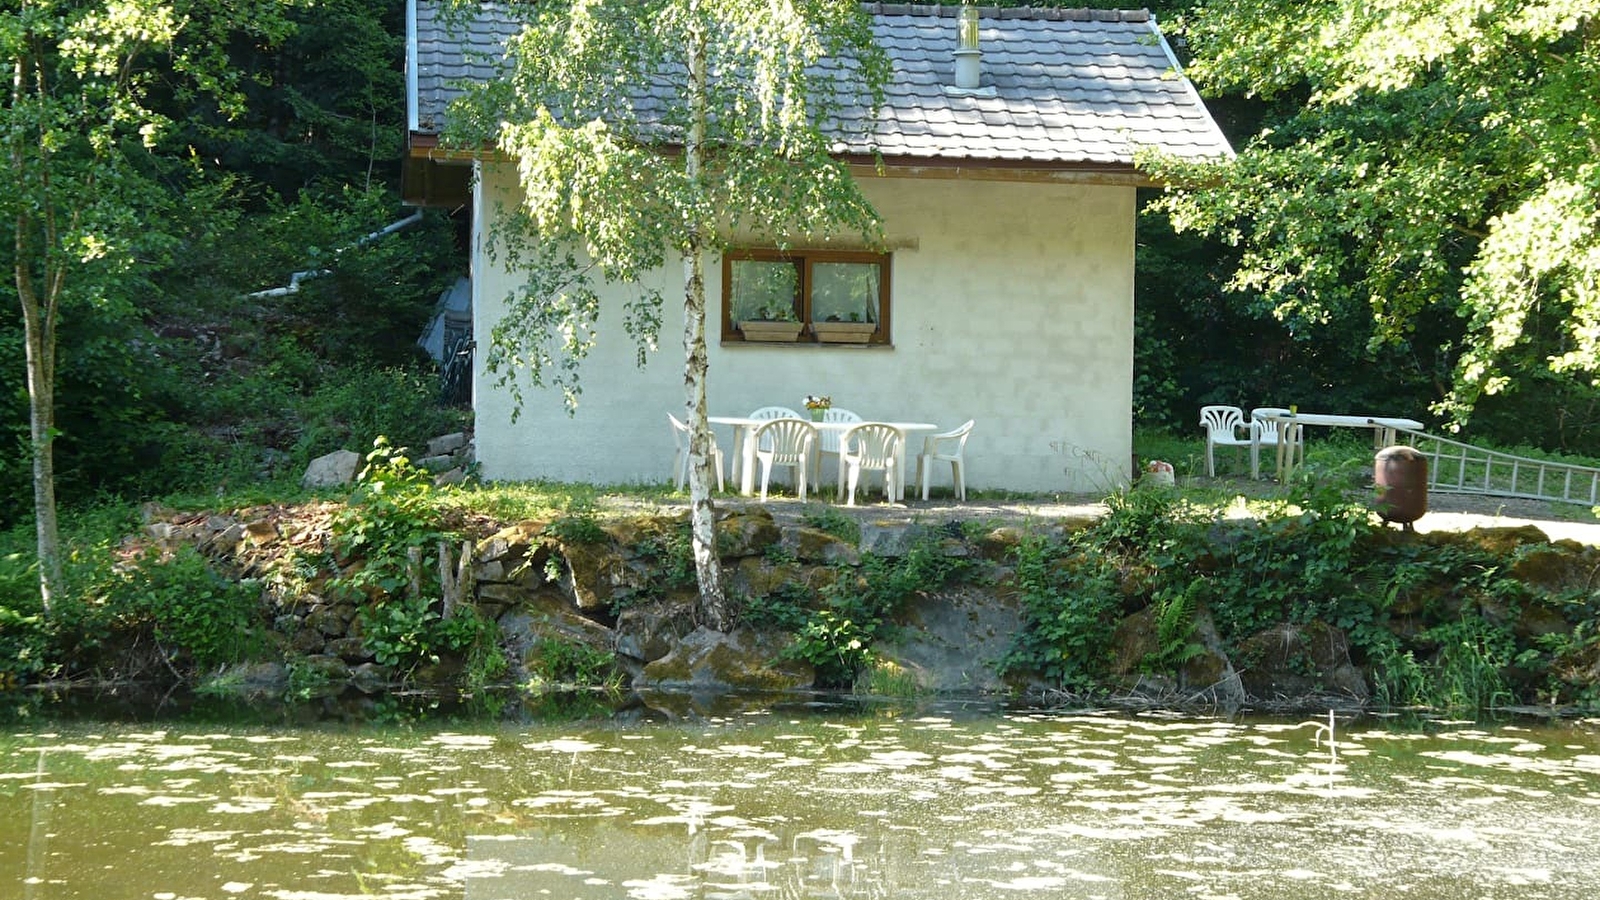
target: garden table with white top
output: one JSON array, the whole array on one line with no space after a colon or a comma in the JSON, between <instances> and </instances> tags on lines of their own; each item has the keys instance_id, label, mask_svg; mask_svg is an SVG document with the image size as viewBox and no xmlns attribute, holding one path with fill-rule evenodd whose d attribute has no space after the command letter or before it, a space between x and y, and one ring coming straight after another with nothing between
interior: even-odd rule
<instances>
[{"instance_id":1,"label":"garden table with white top","mask_svg":"<svg viewBox=\"0 0 1600 900\"><path fill-rule=\"evenodd\" d=\"M1300 412L1266 413L1257 410L1253 417L1277 423L1279 436L1277 444L1277 474L1280 480L1291 474L1295 464L1293 447L1303 446L1303 427L1308 426L1359 428L1373 429L1375 449L1394 444L1398 429L1422 430L1423 422L1406 418L1383 416L1305 413Z\"/></svg>"},{"instance_id":2,"label":"garden table with white top","mask_svg":"<svg viewBox=\"0 0 1600 900\"><path fill-rule=\"evenodd\" d=\"M756 419L745 416L707 416L710 424L734 427L734 458L739 468L739 493L747 496L755 494L755 474L756 448L754 438L755 430L773 419ZM820 431L844 432L856 426L870 422L888 425L900 434L892 496L893 501L901 501L904 496L906 447L910 434L937 431L939 427L934 423L867 420L860 422L827 422L811 420L810 424Z\"/></svg>"}]
</instances>

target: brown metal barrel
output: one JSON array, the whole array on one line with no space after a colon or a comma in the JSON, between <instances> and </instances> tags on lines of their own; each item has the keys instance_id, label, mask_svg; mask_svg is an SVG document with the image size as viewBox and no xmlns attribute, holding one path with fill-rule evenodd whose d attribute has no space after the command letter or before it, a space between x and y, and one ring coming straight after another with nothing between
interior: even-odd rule
<instances>
[{"instance_id":1,"label":"brown metal barrel","mask_svg":"<svg viewBox=\"0 0 1600 900\"><path fill-rule=\"evenodd\" d=\"M1427 511L1428 462L1426 456L1412 447L1395 445L1380 450L1375 457L1374 480L1377 492L1375 510L1384 521L1403 524L1408 527Z\"/></svg>"}]
</instances>

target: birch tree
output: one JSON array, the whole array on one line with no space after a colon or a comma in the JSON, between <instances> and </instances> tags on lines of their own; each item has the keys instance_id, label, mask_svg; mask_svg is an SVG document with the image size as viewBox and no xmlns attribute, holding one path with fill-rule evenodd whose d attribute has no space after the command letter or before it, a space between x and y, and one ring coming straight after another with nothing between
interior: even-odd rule
<instances>
[{"instance_id":1,"label":"birch tree","mask_svg":"<svg viewBox=\"0 0 1600 900\"><path fill-rule=\"evenodd\" d=\"M133 247L146 236L141 209L161 194L138 163L138 155L156 146L167 123L154 104L179 94L211 94L226 112L236 110L240 73L229 69L224 51L227 41L241 34L270 39L283 33L278 0L16 0L0 9L0 55L9 78L0 106L0 144L12 170L0 195L0 229L9 230L15 290L24 323L35 517L42 600L47 613L61 589L62 563L57 524L54 459L57 334L69 303L75 314L91 316L108 305L130 302L114 289L117 275L133 263Z\"/></svg>"},{"instance_id":2,"label":"birch tree","mask_svg":"<svg viewBox=\"0 0 1600 900\"><path fill-rule=\"evenodd\" d=\"M594 342L601 283L637 285L642 276L681 257L685 410L690 429L692 540L703 620L723 631L732 624L715 549L706 396L708 380L704 262L738 234L784 246L792 239L847 233L877 241L879 221L842 162L829 155L846 107L876 109L889 69L872 36L870 19L855 0L573 0L510 6L524 24L507 48L505 72L452 108L447 139L468 149L490 146L517 166L522 196L520 208L502 215L489 250L509 270L526 276L494 331L486 363L521 405L523 384L561 394L571 410L580 400L579 364ZM639 286L629 294L624 327L637 345L640 364L657 343L665 297Z\"/></svg>"}]
</instances>

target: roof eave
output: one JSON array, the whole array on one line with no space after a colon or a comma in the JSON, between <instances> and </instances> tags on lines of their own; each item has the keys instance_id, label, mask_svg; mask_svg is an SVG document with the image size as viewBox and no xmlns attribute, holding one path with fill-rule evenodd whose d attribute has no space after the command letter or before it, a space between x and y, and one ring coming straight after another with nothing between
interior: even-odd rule
<instances>
[{"instance_id":1,"label":"roof eave","mask_svg":"<svg viewBox=\"0 0 1600 900\"><path fill-rule=\"evenodd\" d=\"M879 155L864 153L842 153L835 157L849 166L857 177L915 177L946 180L955 179L1093 184L1144 187L1160 185L1130 162L1009 159L939 156ZM507 159L498 150L488 147L477 150L442 147L437 134L413 132L408 135L408 158L449 166ZM669 153L678 148L674 146L662 148Z\"/></svg>"}]
</instances>

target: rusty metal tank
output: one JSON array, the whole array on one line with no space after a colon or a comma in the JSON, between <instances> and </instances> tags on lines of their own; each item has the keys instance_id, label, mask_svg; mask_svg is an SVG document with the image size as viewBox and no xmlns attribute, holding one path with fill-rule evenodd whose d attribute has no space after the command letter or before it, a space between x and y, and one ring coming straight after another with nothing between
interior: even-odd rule
<instances>
[{"instance_id":1,"label":"rusty metal tank","mask_svg":"<svg viewBox=\"0 0 1600 900\"><path fill-rule=\"evenodd\" d=\"M1425 455L1411 447L1398 445L1385 448L1376 453L1374 468L1374 481L1377 492L1375 510L1385 522L1398 523L1408 528L1427 511L1428 461Z\"/></svg>"}]
</instances>

